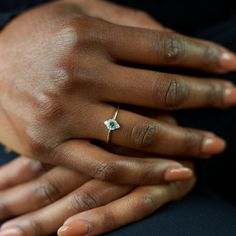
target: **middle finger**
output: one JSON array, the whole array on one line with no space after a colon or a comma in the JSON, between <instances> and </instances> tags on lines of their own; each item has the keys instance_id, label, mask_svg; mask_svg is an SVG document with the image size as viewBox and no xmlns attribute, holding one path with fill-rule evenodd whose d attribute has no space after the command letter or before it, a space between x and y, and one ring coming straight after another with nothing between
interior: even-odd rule
<instances>
[{"instance_id":1,"label":"middle finger","mask_svg":"<svg viewBox=\"0 0 236 236\"><path fill-rule=\"evenodd\" d=\"M236 87L231 82L218 79L204 79L172 74L163 73L140 69L131 68L117 65L113 65L106 76L109 77L106 81L101 80L101 86L103 86L102 93L99 95L102 100L108 102L112 102L155 108L165 110L173 110L212 107L221 108L236 105Z\"/></svg>"}]
</instances>

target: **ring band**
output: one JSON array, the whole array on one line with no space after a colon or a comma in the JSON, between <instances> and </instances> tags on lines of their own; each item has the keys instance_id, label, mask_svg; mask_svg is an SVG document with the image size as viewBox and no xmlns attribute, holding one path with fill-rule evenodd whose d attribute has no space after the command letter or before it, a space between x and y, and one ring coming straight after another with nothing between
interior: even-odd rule
<instances>
[{"instance_id":1,"label":"ring band","mask_svg":"<svg viewBox=\"0 0 236 236\"><path fill-rule=\"evenodd\" d=\"M117 117L119 112L119 105L116 109L114 116L110 119L106 120L104 123L106 127L108 130L106 141L108 145L109 144L110 138L112 131L113 131L120 128L120 126L118 122L116 120Z\"/></svg>"}]
</instances>

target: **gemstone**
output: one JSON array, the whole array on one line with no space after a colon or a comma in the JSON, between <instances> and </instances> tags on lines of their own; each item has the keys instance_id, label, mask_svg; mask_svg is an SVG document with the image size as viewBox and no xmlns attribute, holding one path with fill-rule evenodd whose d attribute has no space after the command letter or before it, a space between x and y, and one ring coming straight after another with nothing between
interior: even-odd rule
<instances>
[{"instance_id":1,"label":"gemstone","mask_svg":"<svg viewBox=\"0 0 236 236\"><path fill-rule=\"evenodd\" d=\"M107 128L107 129L112 131L120 128L120 126L116 120L114 119L108 119L110 120L106 120L104 123Z\"/></svg>"}]
</instances>

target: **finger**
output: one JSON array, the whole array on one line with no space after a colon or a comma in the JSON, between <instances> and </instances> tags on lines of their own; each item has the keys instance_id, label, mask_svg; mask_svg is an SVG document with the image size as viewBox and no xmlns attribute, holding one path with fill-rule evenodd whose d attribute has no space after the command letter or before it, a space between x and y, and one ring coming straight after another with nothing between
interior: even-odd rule
<instances>
[{"instance_id":1,"label":"finger","mask_svg":"<svg viewBox=\"0 0 236 236\"><path fill-rule=\"evenodd\" d=\"M22 156L17 158L9 163L3 166L1 166L0 171L0 190L6 189L19 184L35 178L41 175L46 171L46 167L41 162L34 160Z\"/></svg>"},{"instance_id":2,"label":"finger","mask_svg":"<svg viewBox=\"0 0 236 236\"><path fill-rule=\"evenodd\" d=\"M68 193L72 191L78 187L86 181L89 178L74 171L65 169L61 167L57 167L43 175L39 178L34 180L7 190L0 193L0 218L4 219L26 213L32 211L36 210L42 207L50 204L54 202Z\"/></svg>"},{"instance_id":3,"label":"finger","mask_svg":"<svg viewBox=\"0 0 236 236\"><path fill-rule=\"evenodd\" d=\"M104 205L122 196L130 191L133 187L117 185L96 180L91 180L70 194L51 205L40 210L26 215L12 220L4 224L1 229L1 233L6 232L19 232L13 235L16 236L38 236L49 235L57 231L57 230L63 223L67 218L75 214Z\"/></svg>"},{"instance_id":4,"label":"finger","mask_svg":"<svg viewBox=\"0 0 236 236\"><path fill-rule=\"evenodd\" d=\"M213 134L197 130L189 129L165 123L121 109L120 109L116 119L120 127L112 132L109 137L109 143L120 146L144 151L148 151L154 153L163 155L182 156L180 157L188 156L195 157L218 154L225 149L225 141ZM91 138L101 140L106 142L107 138L108 128L105 126L109 126L109 121L115 113L115 109L109 105L100 105L95 108L90 116L90 120L87 125L88 129L86 131L87 138ZM80 132L75 125L73 132L73 134L76 138ZM95 117L94 114L98 114Z\"/></svg>"},{"instance_id":5,"label":"finger","mask_svg":"<svg viewBox=\"0 0 236 236\"><path fill-rule=\"evenodd\" d=\"M93 1L92 3L87 1L80 1L80 6L89 16L100 18L116 24L125 25L134 27L138 27L154 29L165 29L162 25L146 13L142 11L122 6L114 3L110 3L105 1ZM96 10L98 9L103 9L101 10Z\"/></svg>"},{"instance_id":6,"label":"finger","mask_svg":"<svg viewBox=\"0 0 236 236\"><path fill-rule=\"evenodd\" d=\"M231 82L217 79L205 79L162 73L145 70L141 69L137 69L114 65L111 69L113 76L108 72L107 77L112 78L112 83L102 82L103 89L100 91L106 91L106 93L100 93L99 96L102 101L133 105L145 107L157 108L164 110L177 110L181 109L213 107L220 108L224 108L229 106L236 105L236 87Z\"/></svg>"},{"instance_id":7,"label":"finger","mask_svg":"<svg viewBox=\"0 0 236 236\"><path fill-rule=\"evenodd\" d=\"M106 150L115 154L122 155L124 155L132 157L141 157L141 158L145 156L155 157L155 154L151 155L153 154L144 151L136 150L135 150L131 148L127 148L120 146L114 145L110 145L100 141L99 146ZM178 123L176 119L174 117L162 112L153 111L141 109L137 109L134 111L138 112L138 114L144 115L163 122L174 125L178 125Z\"/></svg>"},{"instance_id":8,"label":"finger","mask_svg":"<svg viewBox=\"0 0 236 236\"><path fill-rule=\"evenodd\" d=\"M171 201L179 198L188 193L188 192L192 187L194 183L194 179L190 181L173 183L169 185L153 186L149 186L139 187L129 194L123 197L104 206L89 210L76 215L67 220L62 228L59 229L58 234L60 236L101 235L102 234L118 228L127 224L140 220L149 215L165 204Z\"/></svg>"},{"instance_id":9,"label":"finger","mask_svg":"<svg viewBox=\"0 0 236 236\"><path fill-rule=\"evenodd\" d=\"M168 181L172 181L186 179L192 177L192 170L186 168L176 161L154 158L135 158L113 154L105 150L86 141L71 140L58 147L52 154L52 159L58 163L55 164L61 165L78 170L80 172L100 180L124 184L136 185L143 184L162 183Z\"/></svg>"},{"instance_id":10,"label":"finger","mask_svg":"<svg viewBox=\"0 0 236 236\"><path fill-rule=\"evenodd\" d=\"M166 32L135 28L124 26L112 25L108 26L109 32L107 40L108 52L114 58L118 60L138 63L147 64L151 64L169 66L178 66L214 72L223 72L234 71L236 68L236 58L235 54L220 46L214 43L195 39L172 32Z\"/></svg>"}]
</instances>

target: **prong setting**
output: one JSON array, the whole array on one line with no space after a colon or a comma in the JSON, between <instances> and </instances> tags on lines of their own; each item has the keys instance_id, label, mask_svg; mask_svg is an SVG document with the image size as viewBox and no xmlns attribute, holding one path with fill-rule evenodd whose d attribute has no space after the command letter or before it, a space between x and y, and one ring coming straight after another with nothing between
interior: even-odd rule
<instances>
[{"instance_id":1,"label":"prong setting","mask_svg":"<svg viewBox=\"0 0 236 236\"><path fill-rule=\"evenodd\" d=\"M106 120L104 123L107 128L109 131L113 131L120 128L120 126L118 122L114 119L108 119L110 120Z\"/></svg>"}]
</instances>

